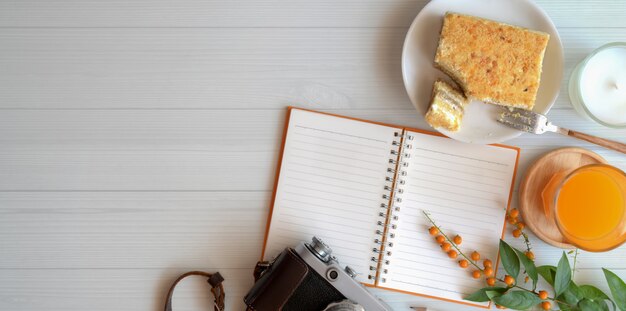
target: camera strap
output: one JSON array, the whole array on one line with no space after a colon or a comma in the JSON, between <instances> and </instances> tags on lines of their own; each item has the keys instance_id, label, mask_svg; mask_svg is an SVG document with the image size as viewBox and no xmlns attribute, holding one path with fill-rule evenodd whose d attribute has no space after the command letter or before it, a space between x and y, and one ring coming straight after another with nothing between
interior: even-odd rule
<instances>
[{"instance_id":1,"label":"camera strap","mask_svg":"<svg viewBox=\"0 0 626 311\"><path fill-rule=\"evenodd\" d=\"M225 307L224 303L225 299L225 295L224 290L222 283L224 279L219 272L213 273L213 274L205 272L199 271L192 271L183 274L176 279L169 289L168 292L164 309L164 311L172 311L172 298L174 290L178 283L183 279L189 276L203 276L208 278L208 282L211 286L211 291L215 298L214 303L214 311L223 311Z\"/></svg>"},{"instance_id":2,"label":"camera strap","mask_svg":"<svg viewBox=\"0 0 626 311\"><path fill-rule=\"evenodd\" d=\"M225 311L225 292L222 283L224 279L219 272L213 273L214 274L201 271L190 271L179 276L172 284L168 291L165 304L164 311L172 311L172 301L174 290L180 281L190 276L203 276L208 278L208 282L211 286L211 292L215 298L214 303L214 311ZM274 264L274 261L260 261L256 265L253 274L255 282ZM246 310L254 310L249 308Z\"/></svg>"}]
</instances>

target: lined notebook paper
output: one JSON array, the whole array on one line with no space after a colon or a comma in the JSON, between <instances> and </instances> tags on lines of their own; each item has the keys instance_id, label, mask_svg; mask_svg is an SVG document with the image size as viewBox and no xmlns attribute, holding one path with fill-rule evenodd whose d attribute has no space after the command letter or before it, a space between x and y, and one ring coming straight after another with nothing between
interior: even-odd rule
<instances>
[{"instance_id":1,"label":"lined notebook paper","mask_svg":"<svg viewBox=\"0 0 626 311\"><path fill-rule=\"evenodd\" d=\"M468 277L465 271L458 268L456 261L447 259L427 231L429 224L421 211L427 211L443 227L453 234L464 236L463 248L476 249L494 261L497 257L498 243L504 229L504 217L510 200L511 186L517 164L518 150L510 147L464 144L447 138L400 127L385 125L299 109L290 108L281 161L263 254L265 261L280 253L283 249L311 239L314 235L321 238L330 246L342 265L348 265L358 272L357 280L367 285L460 302L468 295L482 286L482 282ZM471 303L485 308L489 304Z\"/></svg>"},{"instance_id":2,"label":"lined notebook paper","mask_svg":"<svg viewBox=\"0 0 626 311\"><path fill-rule=\"evenodd\" d=\"M398 129L301 110L293 109L290 117L268 238L266 254L271 256L281 252L286 246L295 245L301 241L308 241L315 234L332 247L334 253L342 262L360 272L359 281L372 284L374 280L367 279L371 263L372 249L377 247L372 238L378 227L380 203L388 203L381 197L389 191L384 190L389 162L390 147L395 139L394 133Z\"/></svg>"},{"instance_id":3,"label":"lined notebook paper","mask_svg":"<svg viewBox=\"0 0 626 311\"><path fill-rule=\"evenodd\" d=\"M450 237L459 234L464 238L460 248L468 254L477 249L485 258L491 258L495 263L498 253L498 244L502 234L505 216L510 194L510 187L517 157L515 150L492 146L464 144L460 150L459 143L442 137L425 135L408 131L414 138L408 151L406 176L398 177L405 181L401 197L402 201L396 204L400 211L394 211L394 215L398 217L393 246L385 282L382 286L431 296L457 300L470 294L483 287L484 279L472 279L466 270L459 269L457 261L448 259L434 242L427 230L431 225L423 214L426 210Z\"/></svg>"}]
</instances>

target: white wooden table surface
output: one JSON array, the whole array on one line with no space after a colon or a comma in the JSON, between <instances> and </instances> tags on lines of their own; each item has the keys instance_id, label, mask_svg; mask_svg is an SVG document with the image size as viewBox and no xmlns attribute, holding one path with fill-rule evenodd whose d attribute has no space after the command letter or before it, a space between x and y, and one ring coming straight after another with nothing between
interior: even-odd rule
<instances>
[{"instance_id":1,"label":"white wooden table surface","mask_svg":"<svg viewBox=\"0 0 626 311\"><path fill-rule=\"evenodd\" d=\"M166 288L177 275L191 269L220 270L226 278L228 310L242 310L242 297L252 283L252 268L260 254L286 106L295 105L384 122L427 128L423 120L414 110L403 88L400 70L401 45L410 22L427 0L285 0L255 1L233 0L0 0L0 310L161 310ZM565 75L561 95L549 115L559 125L626 142L626 130L609 130L577 116L570 106L565 88L572 67L595 47L611 41L626 41L626 2L619 0L540 0L540 4L557 24L565 50ZM560 146L583 146L599 153L614 165L626 170L626 156L554 134L540 137L525 135L508 143L522 147L521 172L539 155ZM576 280L606 288L600 268L609 268L626 278L626 246L612 252L580 255ZM209 290L200 279L185 281L175 297L178 310L210 310ZM456 305L406 295L376 291L398 310L407 310L408 305L426 305L442 310L466 310ZM533 239L539 264L556 263L560 251Z\"/></svg>"}]
</instances>

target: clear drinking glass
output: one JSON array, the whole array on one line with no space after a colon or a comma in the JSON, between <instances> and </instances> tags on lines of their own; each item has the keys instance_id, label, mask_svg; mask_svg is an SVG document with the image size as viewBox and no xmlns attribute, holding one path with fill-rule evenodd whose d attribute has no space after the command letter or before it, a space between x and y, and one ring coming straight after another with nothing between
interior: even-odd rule
<instances>
[{"instance_id":1,"label":"clear drinking glass","mask_svg":"<svg viewBox=\"0 0 626 311\"><path fill-rule=\"evenodd\" d=\"M626 241L626 174L618 168L605 164L593 164L580 167L570 172L562 172L555 174L545 188L542 194L546 215L550 218L554 219L560 232L569 243L581 249L593 252L601 252L610 250L617 247Z\"/></svg>"}]
</instances>

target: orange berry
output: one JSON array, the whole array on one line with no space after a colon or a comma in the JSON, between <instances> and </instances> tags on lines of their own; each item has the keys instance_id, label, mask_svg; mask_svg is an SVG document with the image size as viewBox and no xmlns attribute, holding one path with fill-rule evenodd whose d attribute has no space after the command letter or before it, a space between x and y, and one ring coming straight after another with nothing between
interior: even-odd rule
<instances>
[{"instance_id":1,"label":"orange berry","mask_svg":"<svg viewBox=\"0 0 626 311\"><path fill-rule=\"evenodd\" d=\"M453 259L457 258L458 254L455 250L451 250L447 252L448 256Z\"/></svg>"},{"instance_id":2,"label":"orange berry","mask_svg":"<svg viewBox=\"0 0 626 311\"><path fill-rule=\"evenodd\" d=\"M483 266L486 268L490 268L494 265L492 265L492 261L488 259L485 259L483 262Z\"/></svg>"},{"instance_id":3,"label":"orange berry","mask_svg":"<svg viewBox=\"0 0 626 311\"><path fill-rule=\"evenodd\" d=\"M525 254L528 259L533 260L535 259L535 256L533 252L531 251L527 251Z\"/></svg>"},{"instance_id":4,"label":"orange berry","mask_svg":"<svg viewBox=\"0 0 626 311\"><path fill-rule=\"evenodd\" d=\"M496 279L494 277L490 277L486 279L486 282L488 286L494 286L496 282Z\"/></svg>"},{"instance_id":5,"label":"orange berry","mask_svg":"<svg viewBox=\"0 0 626 311\"><path fill-rule=\"evenodd\" d=\"M457 245L460 245L462 242L462 237L458 235L457 235L453 238L453 242Z\"/></svg>"},{"instance_id":6,"label":"orange berry","mask_svg":"<svg viewBox=\"0 0 626 311\"><path fill-rule=\"evenodd\" d=\"M510 275L506 275L504 279L504 283L510 286L511 286L515 283L515 279L511 276Z\"/></svg>"},{"instance_id":7,"label":"orange berry","mask_svg":"<svg viewBox=\"0 0 626 311\"><path fill-rule=\"evenodd\" d=\"M527 275L524 280L525 283L528 283L529 279L529 278Z\"/></svg>"},{"instance_id":8,"label":"orange berry","mask_svg":"<svg viewBox=\"0 0 626 311\"><path fill-rule=\"evenodd\" d=\"M438 234L439 232L439 230L435 227L433 226L429 228L429 231L430 235L434 235L433 236Z\"/></svg>"},{"instance_id":9,"label":"orange berry","mask_svg":"<svg viewBox=\"0 0 626 311\"><path fill-rule=\"evenodd\" d=\"M519 210L517 209L512 209L509 213L510 216L514 218L517 218L519 215Z\"/></svg>"},{"instance_id":10,"label":"orange berry","mask_svg":"<svg viewBox=\"0 0 626 311\"><path fill-rule=\"evenodd\" d=\"M521 222L520 222L516 224L517 228L521 230L523 230L525 228L525 224Z\"/></svg>"},{"instance_id":11,"label":"orange berry","mask_svg":"<svg viewBox=\"0 0 626 311\"><path fill-rule=\"evenodd\" d=\"M451 244L447 242L444 242L441 246L442 250L445 252L446 252L450 251L451 247Z\"/></svg>"},{"instance_id":12,"label":"orange berry","mask_svg":"<svg viewBox=\"0 0 626 311\"><path fill-rule=\"evenodd\" d=\"M541 291L539 291L538 295L541 300L546 300L548 297L548 292L547 292L543 290Z\"/></svg>"},{"instance_id":13,"label":"orange berry","mask_svg":"<svg viewBox=\"0 0 626 311\"><path fill-rule=\"evenodd\" d=\"M480 278L482 274L480 270L476 270L472 272L472 277L476 279Z\"/></svg>"},{"instance_id":14,"label":"orange berry","mask_svg":"<svg viewBox=\"0 0 626 311\"><path fill-rule=\"evenodd\" d=\"M467 268L469 266L469 262L467 260L463 259L459 261L459 266L463 268Z\"/></svg>"},{"instance_id":15,"label":"orange berry","mask_svg":"<svg viewBox=\"0 0 626 311\"><path fill-rule=\"evenodd\" d=\"M520 229L514 229L512 233L513 237L518 238L522 235L522 233Z\"/></svg>"},{"instance_id":16,"label":"orange berry","mask_svg":"<svg viewBox=\"0 0 626 311\"><path fill-rule=\"evenodd\" d=\"M545 301L541 303L541 306L543 310L550 310L551 308L551 303L547 301Z\"/></svg>"},{"instance_id":17,"label":"orange berry","mask_svg":"<svg viewBox=\"0 0 626 311\"><path fill-rule=\"evenodd\" d=\"M516 218L510 217L508 217L508 223L512 225L514 225L518 222Z\"/></svg>"},{"instance_id":18,"label":"orange berry","mask_svg":"<svg viewBox=\"0 0 626 311\"><path fill-rule=\"evenodd\" d=\"M438 244L441 244L445 242L445 237L441 235L438 235L435 239Z\"/></svg>"},{"instance_id":19,"label":"orange berry","mask_svg":"<svg viewBox=\"0 0 626 311\"><path fill-rule=\"evenodd\" d=\"M492 276L494 273L493 269L490 267L486 268L485 267L484 271L483 271L486 276Z\"/></svg>"},{"instance_id":20,"label":"orange berry","mask_svg":"<svg viewBox=\"0 0 626 311\"><path fill-rule=\"evenodd\" d=\"M480 254L476 251L475 251L471 253L471 259L475 261L479 260L480 258Z\"/></svg>"}]
</instances>

